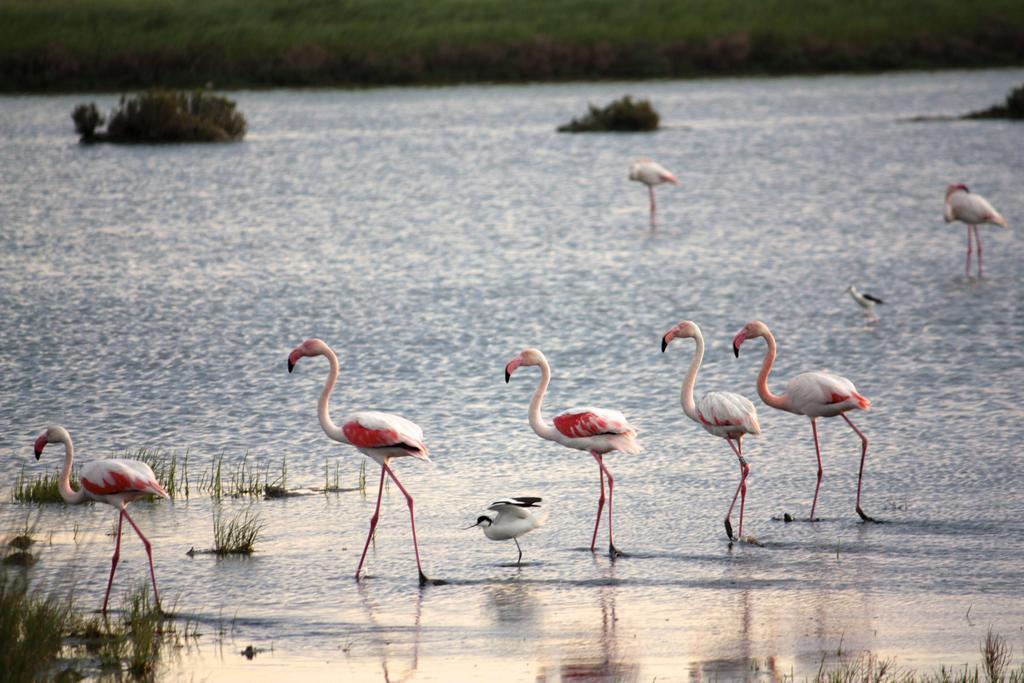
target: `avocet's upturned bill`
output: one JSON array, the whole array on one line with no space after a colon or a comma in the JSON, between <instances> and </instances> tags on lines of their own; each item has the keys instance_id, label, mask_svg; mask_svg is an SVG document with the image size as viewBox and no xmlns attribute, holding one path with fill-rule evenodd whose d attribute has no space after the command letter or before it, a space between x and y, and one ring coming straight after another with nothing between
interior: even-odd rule
<instances>
[{"instance_id":1,"label":"avocet's upturned bill","mask_svg":"<svg viewBox=\"0 0 1024 683\"><path fill-rule=\"evenodd\" d=\"M105 459L89 462L80 467L80 485L77 492L70 487L70 476L74 455L72 439L65 428L52 425L35 439L34 454L38 461L47 443L62 443L65 447L65 460L58 484L58 490L64 501L70 504L79 504L91 500L111 505L119 510L119 514L115 548L111 564L111 568L101 612L106 612L112 583L119 559L123 521L127 519L142 541L148 557L156 607L160 610L160 601L155 578L151 544L128 513L125 505L139 498L151 495L166 498L170 497L158 481L150 466L143 462L130 459Z\"/></svg>"},{"instance_id":2,"label":"avocet's upturned bill","mask_svg":"<svg viewBox=\"0 0 1024 683\"><path fill-rule=\"evenodd\" d=\"M631 164L628 176L630 180L640 182L648 187L650 202L650 222L652 227L656 227L656 204L654 187L661 184L668 183L676 185L682 185L677 177L664 167L648 158L641 158L636 160Z\"/></svg>"},{"instance_id":3,"label":"avocet's upturned bill","mask_svg":"<svg viewBox=\"0 0 1024 683\"><path fill-rule=\"evenodd\" d=\"M288 360L289 374L301 358L323 355L329 360L330 371L318 402L318 418L323 431L333 440L351 445L381 465L381 474L375 511L370 521L370 528L355 576L358 581L379 517L385 476L390 476L405 497L409 508L416 561L421 586L430 582L422 570L416 534L413 498L399 480L389 464L393 458L408 457L429 461L429 456L421 428L409 420L393 414L371 411L354 412L345 417L340 426L334 423L329 414L329 400L339 374L339 361L332 349L323 341L315 338L306 340L290 352Z\"/></svg>"},{"instance_id":4,"label":"avocet's upturned bill","mask_svg":"<svg viewBox=\"0 0 1024 683\"><path fill-rule=\"evenodd\" d=\"M488 539L496 541L514 540L518 551L517 565L521 564L522 552L517 539L525 534L542 526L548 520L548 510L539 510L540 497L516 497L497 501L486 508L496 514L479 516L476 523L467 528L480 526Z\"/></svg>"},{"instance_id":5,"label":"avocet's upturned bill","mask_svg":"<svg viewBox=\"0 0 1024 683\"><path fill-rule=\"evenodd\" d=\"M725 528L730 541L734 540L730 518L736 499L740 496L739 538L743 538L743 516L749 467L742 453L742 437L746 434L759 435L760 430L755 407L749 400L738 394L730 392L708 392L696 402L694 396L695 383L705 352L705 343L700 328L692 321L684 320L663 335L661 344L663 353L674 338L693 338L696 343L696 350L688 372L682 383L681 398L683 412L708 432L725 439L737 457L740 466L741 478L724 521Z\"/></svg>"},{"instance_id":6,"label":"avocet's upturned bill","mask_svg":"<svg viewBox=\"0 0 1024 683\"><path fill-rule=\"evenodd\" d=\"M603 461L603 455L614 450L633 454L641 452L641 448L636 439L636 431L619 411L588 407L571 409L554 417L552 425L545 422L541 414L541 405L550 381L551 373L549 364L541 351L534 348L528 348L506 364L504 381L509 382L512 374L521 366L541 366L542 377L529 406L529 424L539 437L562 444L567 447L590 452L599 465L601 485L597 516L591 546L591 552L596 548L596 538L605 501L604 477L608 477L608 499L609 551L612 557L624 555L614 546L612 512L614 479Z\"/></svg>"},{"instance_id":7,"label":"avocet's upturned bill","mask_svg":"<svg viewBox=\"0 0 1024 683\"><path fill-rule=\"evenodd\" d=\"M826 372L810 372L799 374L790 380L785 394L776 395L768 388L767 379L777 354L776 341L768 327L762 321L750 321L733 338L734 354L738 357L741 344L748 338L763 337L768 345L757 381L757 391L762 400L773 408L810 417L818 464L817 482L809 520L814 521L817 498L823 473L820 449L816 427L816 418L841 415L862 441L862 451L858 479L856 510L863 521L876 521L863 512L860 503L862 478L868 445L868 439L845 414L849 410L870 409L870 400L858 393L851 380Z\"/></svg>"},{"instance_id":8,"label":"avocet's upturned bill","mask_svg":"<svg viewBox=\"0 0 1024 683\"><path fill-rule=\"evenodd\" d=\"M972 230L977 247L978 278L982 277L982 246L977 228L978 224L990 224L1005 227L1009 227L1006 219L982 196L971 192L965 184L951 184L947 187L944 211L944 218L947 223L958 220L967 224L967 246L965 272L966 277L970 277L970 267L972 246L971 241Z\"/></svg>"}]
</instances>

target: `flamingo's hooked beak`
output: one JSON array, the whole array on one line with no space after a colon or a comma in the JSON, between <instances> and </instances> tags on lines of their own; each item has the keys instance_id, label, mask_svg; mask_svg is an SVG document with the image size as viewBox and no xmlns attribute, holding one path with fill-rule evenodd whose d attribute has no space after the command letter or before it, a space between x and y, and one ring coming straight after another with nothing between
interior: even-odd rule
<instances>
[{"instance_id":1,"label":"flamingo's hooked beak","mask_svg":"<svg viewBox=\"0 0 1024 683\"><path fill-rule=\"evenodd\" d=\"M38 461L44 449L48 442L46 433L44 433L37 438L34 443L34 456Z\"/></svg>"},{"instance_id":2,"label":"flamingo's hooked beak","mask_svg":"<svg viewBox=\"0 0 1024 683\"><path fill-rule=\"evenodd\" d=\"M664 353L669 343L674 337L674 330L671 330L662 337L661 344L661 351Z\"/></svg>"},{"instance_id":3,"label":"flamingo's hooked beak","mask_svg":"<svg viewBox=\"0 0 1024 683\"><path fill-rule=\"evenodd\" d=\"M735 357L739 358L739 353L740 347L748 334L745 327L736 334L733 340L733 348Z\"/></svg>"},{"instance_id":4,"label":"flamingo's hooked beak","mask_svg":"<svg viewBox=\"0 0 1024 683\"><path fill-rule=\"evenodd\" d=\"M298 361L303 355L300 349L294 349L290 354L288 360L288 372L291 373Z\"/></svg>"},{"instance_id":5,"label":"flamingo's hooked beak","mask_svg":"<svg viewBox=\"0 0 1024 683\"><path fill-rule=\"evenodd\" d=\"M522 360L521 356L517 356L506 365L505 372L505 382L509 383L512 373L522 364Z\"/></svg>"}]
</instances>

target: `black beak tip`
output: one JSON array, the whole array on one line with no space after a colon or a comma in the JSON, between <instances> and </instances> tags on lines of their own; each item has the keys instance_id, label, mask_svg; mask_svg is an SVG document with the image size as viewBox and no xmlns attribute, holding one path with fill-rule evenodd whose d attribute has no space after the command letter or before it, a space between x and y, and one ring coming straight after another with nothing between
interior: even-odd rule
<instances>
[{"instance_id":1,"label":"black beak tip","mask_svg":"<svg viewBox=\"0 0 1024 683\"><path fill-rule=\"evenodd\" d=\"M668 341L663 337L661 341L661 351L664 353L668 345Z\"/></svg>"},{"instance_id":2,"label":"black beak tip","mask_svg":"<svg viewBox=\"0 0 1024 683\"><path fill-rule=\"evenodd\" d=\"M36 460L39 460L41 455L41 451L37 450L35 450L34 453Z\"/></svg>"},{"instance_id":3,"label":"black beak tip","mask_svg":"<svg viewBox=\"0 0 1024 683\"><path fill-rule=\"evenodd\" d=\"M733 347L734 354L737 359L739 356L739 348L738 346L734 344Z\"/></svg>"},{"instance_id":4,"label":"black beak tip","mask_svg":"<svg viewBox=\"0 0 1024 683\"><path fill-rule=\"evenodd\" d=\"M290 373L292 372L294 367L295 367L295 365L289 358L288 365L288 372Z\"/></svg>"},{"instance_id":5,"label":"black beak tip","mask_svg":"<svg viewBox=\"0 0 1024 683\"><path fill-rule=\"evenodd\" d=\"M511 376L511 374L506 368L505 373L505 384L509 383Z\"/></svg>"}]
</instances>

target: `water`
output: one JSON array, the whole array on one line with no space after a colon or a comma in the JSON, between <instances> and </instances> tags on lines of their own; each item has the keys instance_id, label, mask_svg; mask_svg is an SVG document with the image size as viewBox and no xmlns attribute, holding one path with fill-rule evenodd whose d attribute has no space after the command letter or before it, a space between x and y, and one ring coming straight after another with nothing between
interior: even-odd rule
<instances>
[{"instance_id":1,"label":"water","mask_svg":"<svg viewBox=\"0 0 1024 683\"><path fill-rule=\"evenodd\" d=\"M158 581L176 612L199 622L205 638L164 665L165 677L208 680L362 677L519 680L600 676L637 679L812 677L823 658L869 649L915 669L977 662L977 646L989 626L1024 653L1021 552L1024 514L1019 388L1024 381L1021 246L1022 126L999 121L906 123L907 116L966 112L999 101L1024 75L1018 70L845 77L535 86L235 93L252 130L242 145L150 147L78 146L68 117L75 103L95 99L104 110L113 96L0 98L0 417L0 530L15 532L28 521L48 543L31 575L43 586L73 585L83 610L102 601L115 513L106 506L28 508L8 501L16 476L58 466L58 448L33 461L31 441L50 422L68 426L82 461L143 447L188 454L195 477L221 453L228 467L247 457L277 470L287 458L289 488L322 486L325 463L339 465L342 485L357 485L361 455L323 436L314 409L328 364L309 358L287 374L287 353L306 337L320 336L339 352L343 369L332 413L369 408L398 412L423 426L435 464L399 461L395 468L414 496L424 569L449 585L417 589L406 505L395 487L387 491L368 581L351 581L373 509L377 472L369 462L367 491L253 502L268 526L253 558L221 560L185 551L212 546L212 512L245 510L249 500L205 498L133 505L135 518L154 542ZM773 521L784 513L808 515L816 464L807 420L758 405L763 435L746 443L752 467L745 525L765 546L727 545L721 523L739 473L730 449L682 416L677 393L693 349L686 339L659 353L660 336L683 317L700 322L709 346L696 391L737 390L751 398L764 344L754 339L733 359L729 340L749 318L767 320L781 344L772 386L804 370L829 369L852 379L874 407L852 417L871 439L862 504L885 524L862 525L853 510L860 442L840 419L821 423L825 471L817 525ZM607 456L615 481L616 544L633 556L614 562L588 551L599 474L590 456L536 438L526 423L526 407L540 373L525 367L505 386L502 367L526 345L544 349L554 369L545 412L588 404L621 409L640 430L644 454ZM965 228L941 222L944 187L962 181L991 199L1016 229L983 228L986 278L963 277ZM558 135L553 129L584 109L626 93L652 98L668 129L649 135ZM516 548L464 529L492 499L539 494L552 513L548 526L522 539L526 567L510 567ZM660 227L649 230L645 188L626 179L629 160L647 154L677 173L683 186L658 190ZM146 578L145 553L129 535L112 601ZM851 283L886 300L871 327L844 290ZM266 650L250 662L237 654L247 643Z\"/></svg>"}]
</instances>

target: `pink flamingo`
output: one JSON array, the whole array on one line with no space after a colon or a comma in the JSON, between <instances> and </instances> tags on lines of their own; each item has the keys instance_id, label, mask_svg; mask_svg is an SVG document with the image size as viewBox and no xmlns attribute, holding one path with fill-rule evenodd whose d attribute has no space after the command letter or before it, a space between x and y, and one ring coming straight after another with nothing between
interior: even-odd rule
<instances>
[{"instance_id":1,"label":"pink flamingo","mask_svg":"<svg viewBox=\"0 0 1024 683\"><path fill-rule=\"evenodd\" d=\"M381 474L375 511L370 521L370 528L355 576L358 581L379 518L385 475L390 476L406 498L410 514L414 546L420 585L426 585L429 581L422 569L416 534L413 498L399 480L389 464L392 458L410 456L429 462L428 449L424 442L422 429L413 422L393 414L371 411L359 411L347 415L340 426L333 422L329 413L329 400L339 374L339 361L332 349L323 340L308 339L291 351L288 360L288 369L290 373L302 357L323 355L329 360L330 371L318 402L318 418L323 431L333 440L354 446L381 466Z\"/></svg>"},{"instance_id":2,"label":"pink flamingo","mask_svg":"<svg viewBox=\"0 0 1024 683\"><path fill-rule=\"evenodd\" d=\"M823 472L816 423L817 418L841 415L863 442L857 489L856 510L863 521L876 521L864 513L860 505L862 477L868 445L868 439L845 414L850 409L870 409L870 401L858 393L852 382L845 378L826 372L808 372L797 375L788 382L786 394L780 395L773 394L768 387L767 380L776 356L776 341L768 327L762 321L750 321L733 338L734 353L738 358L740 347L746 338L763 337L766 341L767 349L757 382L758 394L765 403L777 409L810 417L818 464L817 480L810 520L816 521L814 515Z\"/></svg>"},{"instance_id":3,"label":"pink flamingo","mask_svg":"<svg viewBox=\"0 0 1024 683\"><path fill-rule=\"evenodd\" d=\"M676 176L658 163L648 158L641 158L630 164L629 179L643 183L648 187L650 202L650 222L652 227L656 227L656 204L654 187L667 182L679 186L680 182Z\"/></svg>"},{"instance_id":4,"label":"pink flamingo","mask_svg":"<svg viewBox=\"0 0 1024 683\"><path fill-rule=\"evenodd\" d=\"M123 520L127 519L142 541L149 559L149 566L157 609L160 610L160 601L156 583L150 542L127 512L126 505L143 496L154 495L169 498L168 494L157 480L151 468L145 463L130 459L105 459L89 462L82 466L80 472L80 488L76 491L70 486L70 476L74 454L72 439L65 428L58 426L51 426L34 441L34 453L37 461L48 443L63 443L66 451L64 464L58 484L59 493L67 504L79 504L92 500L110 505L120 510L116 543L102 609L106 613L112 582L119 559Z\"/></svg>"},{"instance_id":5,"label":"pink flamingo","mask_svg":"<svg viewBox=\"0 0 1024 683\"><path fill-rule=\"evenodd\" d=\"M612 505L614 481L610 472L603 462L603 455L614 450L634 454L642 450L636 439L636 431L619 411L588 407L571 409L553 417L553 427L545 422L541 414L541 406L551 378L550 366L540 350L532 348L527 348L506 364L504 381L509 382L512 374L518 367L540 365L542 374L541 380L532 398L529 409L529 424L538 436L578 450L589 451L598 463L601 482L601 491L590 551L595 551L597 533L605 500L604 476L608 479L609 552L612 558L625 555L615 548L613 540Z\"/></svg>"},{"instance_id":6,"label":"pink flamingo","mask_svg":"<svg viewBox=\"0 0 1024 683\"><path fill-rule=\"evenodd\" d=\"M740 496L739 538L742 538L744 505L749 467L742 454L742 437L746 434L759 435L760 430L755 407L749 400L738 394L730 392L708 392L696 403L694 396L694 386L705 353L705 343L700 328L692 321L684 320L666 333L662 339L662 353L673 338L694 338L696 343L696 352L682 385L681 402L684 413L711 434L725 439L737 457L740 465L741 478L724 521L726 531L730 541L734 540L730 518L736 499Z\"/></svg>"},{"instance_id":7,"label":"pink flamingo","mask_svg":"<svg viewBox=\"0 0 1024 683\"><path fill-rule=\"evenodd\" d=\"M959 220L967 224L967 248L965 274L970 278L970 267L972 246L971 241L972 230L977 246L978 277L982 277L982 246L977 228L978 224L990 224L1008 227L1008 222L984 197L970 192L965 184L952 184L947 187L944 211L944 218L947 223L955 220Z\"/></svg>"}]
</instances>

